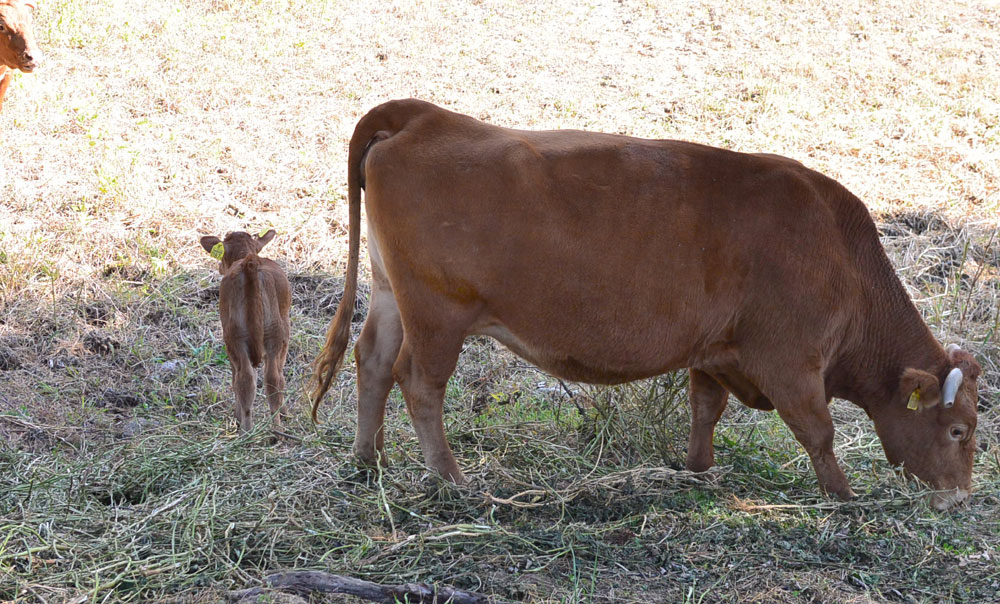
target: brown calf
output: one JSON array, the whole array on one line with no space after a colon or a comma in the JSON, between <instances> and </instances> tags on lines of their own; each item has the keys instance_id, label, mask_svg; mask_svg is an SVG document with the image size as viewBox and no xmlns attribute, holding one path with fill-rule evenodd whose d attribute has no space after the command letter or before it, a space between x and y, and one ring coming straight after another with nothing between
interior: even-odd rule
<instances>
[{"instance_id":1,"label":"brown calf","mask_svg":"<svg viewBox=\"0 0 1000 604\"><path fill-rule=\"evenodd\" d=\"M285 411L283 404L284 379L283 372L289 341L289 312L291 299L289 283L282 269L272 260L259 257L258 253L276 234L273 229L260 236L252 236L244 232L231 232L222 241L216 236L203 236L200 241L203 248L220 261L219 270L223 276L219 294L220 315L225 345L233 373L232 383L236 401L236 416L240 432L249 431L252 427L251 410L256 391L256 369L263 359L265 389L275 428L279 428Z\"/></svg>"},{"instance_id":2,"label":"brown calf","mask_svg":"<svg viewBox=\"0 0 1000 604\"><path fill-rule=\"evenodd\" d=\"M359 121L349 147L349 261L345 294L316 363L313 417L344 356L349 338L359 259L361 191L364 187L373 283L369 314L356 346L359 396L355 454L366 464L384 456L383 425L386 396L395 382L400 385L427 464L450 480L464 480L445 438L442 417L443 395L466 335L487 334L544 370L569 380L614 384L689 367L692 420L686 467L699 472L714 464L712 437L730 393L749 407L777 411L809 455L823 490L847 499L854 495L833 453L834 428L828 408L832 396L850 400L869 414L889 460L941 490L932 502L943 509L969 496L975 447L978 364L966 351L942 348L918 314L880 245L877 230L863 203L838 183L787 158L733 152L690 143L574 131L537 132L500 128L414 99L378 105Z\"/></svg>"},{"instance_id":3,"label":"brown calf","mask_svg":"<svg viewBox=\"0 0 1000 604\"><path fill-rule=\"evenodd\" d=\"M32 26L32 12L36 3L22 0L0 0L0 110L2 110L5 95L13 77L13 70L18 69L25 73L32 72L40 64L42 55L35 42Z\"/></svg>"}]
</instances>

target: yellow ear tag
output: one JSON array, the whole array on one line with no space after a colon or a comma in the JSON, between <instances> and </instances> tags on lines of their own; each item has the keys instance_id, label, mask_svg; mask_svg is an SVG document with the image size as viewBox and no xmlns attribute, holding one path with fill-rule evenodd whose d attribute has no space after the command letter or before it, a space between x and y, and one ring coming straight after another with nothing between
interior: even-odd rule
<instances>
[{"instance_id":1,"label":"yellow ear tag","mask_svg":"<svg viewBox=\"0 0 1000 604\"><path fill-rule=\"evenodd\" d=\"M211 257L217 260L222 261L224 254L224 246L222 242L219 242L214 245L210 253Z\"/></svg>"},{"instance_id":2,"label":"yellow ear tag","mask_svg":"<svg viewBox=\"0 0 1000 604\"><path fill-rule=\"evenodd\" d=\"M265 227L258 235L258 239L262 238L265 235L271 230L269 227Z\"/></svg>"},{"instance_id":3,"label":"yellow ear tag","mask_svg":"<svg viewBox=\"0 0 1000 604\"><path fill-rule=\"evenodd\" d=\"M907 408L911 410L917 410L919 407L920 395L920 391L918 387L911 394L908 401Z\"/></svg>"}]
</instances>

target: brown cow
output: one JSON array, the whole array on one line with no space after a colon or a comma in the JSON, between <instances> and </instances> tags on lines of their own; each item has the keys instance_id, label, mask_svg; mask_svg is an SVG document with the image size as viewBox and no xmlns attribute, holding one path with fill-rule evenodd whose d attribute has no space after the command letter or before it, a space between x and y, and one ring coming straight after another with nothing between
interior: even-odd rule
<instances>
[{"instance_id":1,"label":"brown cow","mask_svg":"<svg viewBox=\"0 0 1000 604\"><path fill-rule=\"evenodd\" d=\"M357 285L361 191L364 187L373 282L369 314L356 346L359 396L355 454L363 463L384 462L383 424L386 396L395 381L401 388L427 464L456 483L464 479L445 438L442 418L443 394L466 336L488 334L542 369L568 380L613 384L689 367L692 420L686 467L699 472L713 465L712 436L730 392L749 407L777 411L810 456L822 489L845 499L854 495L833 454L834 428L828 408L831 396L851 400L871 416L888 460L939 489L932 504L943 509L966 498L971 487L979 366L966 351L941 348L916 310L881 247L875 225L862 202L836 182L785 157L739 153L685 142L572 131L536 132L499 128L413 99L378 105L359 121L349 147L349 261L345 293L316 364L313 417L345 354Z\"/></svg>"},{"instance_id":2,"label":"brown cow","mask_svg":"<svg viewBox=\"0 0 1000 604\"><path fill-rule=\"evenodd\" d=\"M264 360L265 368L264 379L265 389L275 428L279 428L285 411L283 404L284 379L283 372L289 341L289 311L291 302L290 287L284 271L272 260L259 257L258 253L277 233L272 229L260 236L252 236L244 232L228 233L223 241L213 236L205 236L200 239L201 246L220 262L219 271L223 276L219 293L220 316L223 327L223 335L233 374L232 382L236 401L236 416L240 432L252 429L251 410L256 391L256 369Z\"/></svg>"},{"instance_id":3,"label":"brown cow","mask_svg":"<svg viewBox=\"0 0 1000 604\"><path fill-rule=\"evenodd\" d=\"M32 11L36 3L19 0L0 0L0 110L2 110L4 97L13 77L13 70L18 69L26 73L33 72L41 62L42 55L35 43L32 27Z\"/></svg>"}]
</instances>

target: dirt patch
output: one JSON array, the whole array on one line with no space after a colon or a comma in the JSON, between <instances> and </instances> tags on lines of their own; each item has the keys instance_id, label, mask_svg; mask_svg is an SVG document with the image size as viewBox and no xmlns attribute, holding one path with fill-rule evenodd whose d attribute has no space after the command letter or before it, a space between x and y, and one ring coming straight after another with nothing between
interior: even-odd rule
<instances>
[{"instance_id":1,"label":"dirt patch","mask_svg":"<svg viewBox=\"0 0 1000 604\"><path fill-rule=\"evenodd\" d=\"M12 349L6 346L0 346L0 371L7 371L17 369L21 367L21 362L18 354Z\"/></svg>"},{"instance_id":2,"label":"dirt patch","mask_svg":"<svg viewBox=\"0 0 1000 604\"><path fill-rule=\"evenodd\" d=\"M949 232L950 230L942 217L937 212L927 211L904 210L893 214L881 214L876 216L880 232L886 237L909 237L931 233Z\"/></svg>"},{"instance_id":3,"label":"dirt patch","mask_svg":"<svg viewBox=\"0 0 1000 604\"><path fill-rule=\"evenodd\" d=\"M905 211L895 214L884 214L876 216L884 245L895 265L901 267L901 276L928 293L937 293L943 289L956 288L972 290L998 279L994 268L984 272L981 267L990 267L997 253L995 247L996 235L986 230L954 226L937 213ZM979 308L976 321L986 320L991 313L987 308Z\"/></svg>"},{"instance_id":4,"label":"dirt patch","mask_svg":"<svg viewBox=\"0 0 1000 604\"><path fill-rule=\"evenodd\" d=\"M137 407L144 403L144 398L135 394L108 389L102 393L102 402L104 407L120 411Z\"/></svg>"},{"instance_id":5,"label":"dirt patch","mask_svg":"<svg viewBox=\"0 0 1000 604\"><path fill-rule=\"evenodd\" d=\"M328 317L333 317L343 297L344 289L344 278L300 273L288 274L289 281L292 289L292 305L312 315L322 315ZM370 284L362 282L358 286L352 322L359 322L363 320L367 312L370 290Z\"/></svg>"},{"instance_id":6,"label":"dirt patch","mask_svg":"<svg viewBox=\"0 0 1000 604\"><path fill-rule=\"evenodd\" d=\"M101 275L107 279L112 279L117 282L135 285L139 285L148 279L150 275L149 271L140 267L131 264L115 263L104 267L101 271Z\"/></svg>"},{"instance_id":7,"label":"dirt patch","mask_svg":"<svg viewBox=\"0 0 1000 604\"><path fill-rule=\"evenodd\" d=\"M215 285L200 289L185 298L185 302L190 305L203 309L217 307L219 298L219 285Z\"/></svg>"},{"instance_id":8,"label":"dirt patch","mask_svg":"<svg viewBox=\"0 0 1000 604\"><path fill-rule=\"evenodd\" d=\"M84 348L91 353L108 356L113 354L121 349L121 343L109 334L99 330L87 332L84 336L82 340Z\"/></svg>"}]
</instances>

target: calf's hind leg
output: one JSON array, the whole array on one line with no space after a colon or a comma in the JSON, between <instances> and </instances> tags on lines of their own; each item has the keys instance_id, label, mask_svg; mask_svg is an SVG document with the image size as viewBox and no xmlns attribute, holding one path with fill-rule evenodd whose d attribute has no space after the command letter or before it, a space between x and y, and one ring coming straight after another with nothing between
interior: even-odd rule
<instances>
[{"instance_id":1,"label":"calf's hind leg","mask_svg":"<svg viewBox=\"0 0 1000 604\"><path fill-rule=\"evenodd\" d=\"M286 410L283 405L283 397L285 382L283 371L287 355L288 343L282 343L274 350L269 351L265 361L264 376L265 390L272 418L272 426L276 429L280 428L283 420L286 416Z\"/></svg>"},{"instance_id":2,"label":"calf's hind leg","mask_svg":"<svg viewBox=\"0 0 1000 604\"><path fill-rule=\"evenodd\" d=\"M252 430L252 406L256 391L256 371L245 354L234 355L230 352L230 358L233 376L232 383L235 399L235 413L239 432L246 432Z\"/></svg>"},{"instance_id":3,"label":"calf's hind leg","mask_svg":"<svg viewBox=\"0 0 1000 604\"><path fill-rule=\"evenodd\" d=\"M689 380L691 415L691 423L686 464L688 470L699 472L705 471L714 465L714 453L713 442L714 430L728 402L728 391L710 375L693 367L689 372Z\"/></svg>"},{"instance_id":4,"label":"calf's hind leg","mask_svg":"<svg viewBox=\"0 0 1000 604\"><path fill-rule=\"evenodd\" d=\"M367 318L355 348L357 368L358 403L358 422L353 449L359 464L367 466L388 465L384 449L384 422L386 399L395 382L392 369L398 356L403 337L403 331L398 308L387 280L377 268L373 266L373 290Z\"/></svg>"}]
</instances>

